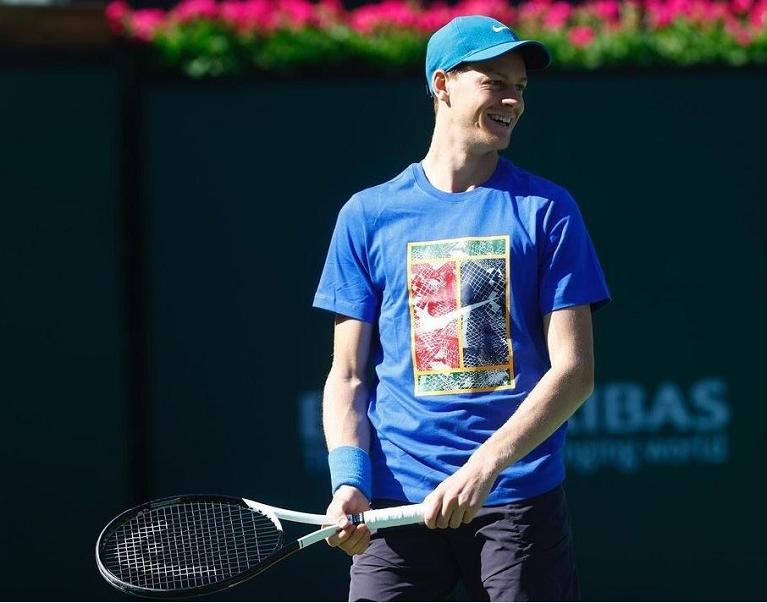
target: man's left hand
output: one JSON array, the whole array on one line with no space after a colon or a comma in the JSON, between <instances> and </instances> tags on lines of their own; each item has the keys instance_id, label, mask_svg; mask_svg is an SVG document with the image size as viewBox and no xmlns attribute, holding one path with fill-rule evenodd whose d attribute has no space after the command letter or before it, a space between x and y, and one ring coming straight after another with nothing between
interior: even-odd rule
<instances>
[{"instance_id":1,"label":"man's left hand","mask_svg":"<svg viewBox=\"0 0 767 603\"><path fill-rule=\"evenodd\" d=\"M489 468L482 460L471 457L468 462L451 476L445 480L431 493L425 499L425 522L428 528L458 528L462 523L470 523L485 501L497 477L497 472Z\"/></svg>"}]
</instances>

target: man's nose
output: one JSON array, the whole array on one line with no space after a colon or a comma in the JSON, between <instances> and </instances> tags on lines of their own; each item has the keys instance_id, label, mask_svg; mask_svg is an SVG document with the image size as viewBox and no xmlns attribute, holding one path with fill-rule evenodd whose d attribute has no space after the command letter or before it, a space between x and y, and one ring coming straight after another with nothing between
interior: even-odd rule
<instances>
[{"instance_id":1,"label":"man's nose","mask_svg":"<svg viewBox=\"0 0 767 603\"><path fill-rule=\"evenodd\" d=\"M521 103L522 101L522 93L514 88L509 88L504 95L503 102L511 105Z\"/></svg>"},{"instance_id":2,"label":"man's nose","mask_svg":"<svg viewBox=\"0 0 767 603\"><path fill-rule=\"evenodd\" d=\"M523 102L520 92L510 92L506 94L502 100L502 105L512 108L521 107Z\"/></svg>"}]
</instances>

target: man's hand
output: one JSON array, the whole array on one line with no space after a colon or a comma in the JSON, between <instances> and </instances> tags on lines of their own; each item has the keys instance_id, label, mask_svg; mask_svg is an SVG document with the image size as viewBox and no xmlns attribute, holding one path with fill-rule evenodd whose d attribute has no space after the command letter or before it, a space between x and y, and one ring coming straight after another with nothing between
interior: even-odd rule
<instances>
[{"instance_id":1,"label":"man's hand","mask_svg":"<svg viewBox=\"0 0 767 603\"><path fill-rule=\"evenodd\" d=\"M340 548L350 556L363 553L368 546L370 539L370 532L365 524L354 525L348 520L347 515L358 513L370 510L370 505L368 500L358 489L351 486L343 485L337 489L333 498L326 512L329 517L336 518L341 529L338 533L325 539L330 546Z\"/></svg>"},{"instance_id":2,"label":"man's hand","mask_svg":"<svg viewBox=\"0 0 767 603\"><path fill-rule=\"evenodd\" d=\"M463 523L470 523L484 503L497 477L498 473L475 455L470 458L468 462L451 476L445 480L431 493L425 498L425 523L430 528L457 528Z\"/></svg>"}]
</instances>

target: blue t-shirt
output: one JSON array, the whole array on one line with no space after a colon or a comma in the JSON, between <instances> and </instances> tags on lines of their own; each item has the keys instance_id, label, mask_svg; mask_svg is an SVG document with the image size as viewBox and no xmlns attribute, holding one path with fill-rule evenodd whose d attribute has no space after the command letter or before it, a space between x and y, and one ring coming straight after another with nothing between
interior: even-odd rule
<instances>
[{"instance_id":1,"label":"blue t-shirt","mask_svg":"<svg viewBox=\"0 0 767 603\"><path fill-rule=\"evenodd\" d=\"M314 300L314 306L377 325L374 354L376 381L370 386L368 415L372 428L373 497L418 502L460 467L478 447L508 419L550 367L541 318L553 310L590 303L593 310L609 301L609 293L594 249L575 201L565 189L520 169L502 157L492 177L481 186L469 192L445 193L431 186L420 164L412 164L393 180L355 194L340 211L321 279ZM565 424L542 444L500 474L485 504L502 504L532 497L556 487L564 478L563 446L566 428Z\"/></svg>"}]
</instances>

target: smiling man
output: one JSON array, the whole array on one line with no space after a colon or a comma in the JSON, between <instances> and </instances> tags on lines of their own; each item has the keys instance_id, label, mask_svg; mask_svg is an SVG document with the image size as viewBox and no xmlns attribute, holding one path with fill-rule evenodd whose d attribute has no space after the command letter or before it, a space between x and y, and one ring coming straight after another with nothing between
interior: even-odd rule
<instances>
[{"instance_id":1,"label":"smiling man","mask_svg":"<svg viewBox=\"0 0 767 603\"><path fill-rule=\"evenodd\" d=\"M562 452L567 420L592 391L594 366L591 315L610 298L594 248L574 200L565 189L521 169L500 156L523 113L528 71L546 67L551 59L542 43L520 39L506 25L482 15L457 18L431 36L427 49L426 80L435 105L435 127L428 154L392 180L354 195L341 210L313 305L335 313L334 358L324 391L323 422L328 446L333 495L327 514L339 518L340 532L328 542L353 556L349 600L448 600L460 578L471 600L575 600L578 592L567 507L562 485L565 475ZM344 516L377 507L425 501L426 527L400 528L371 535L365 526L350 526ZM370 362L375 366L375 379L368 378Z\"/></svg>"}]
</instances>

